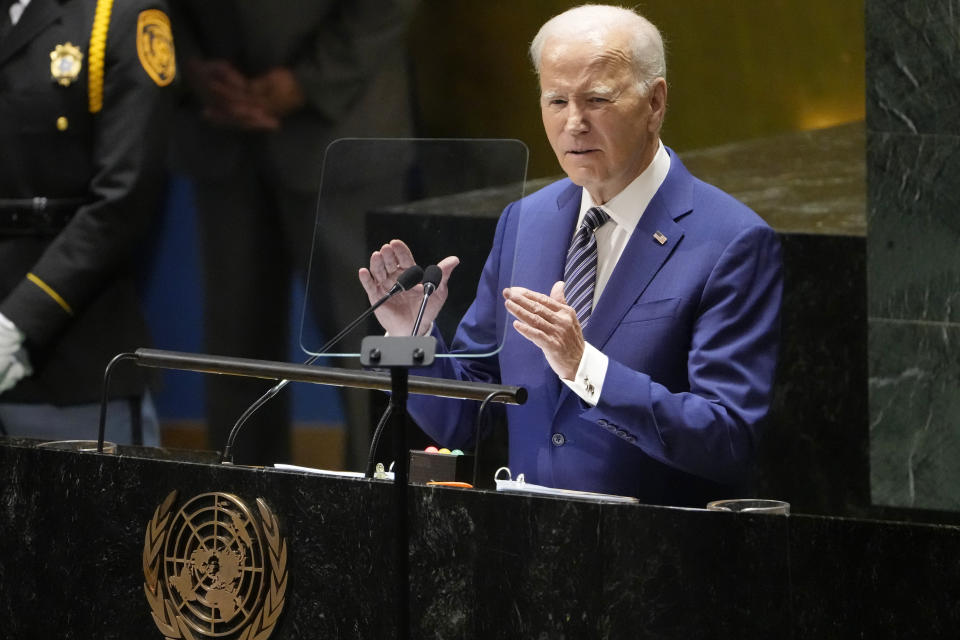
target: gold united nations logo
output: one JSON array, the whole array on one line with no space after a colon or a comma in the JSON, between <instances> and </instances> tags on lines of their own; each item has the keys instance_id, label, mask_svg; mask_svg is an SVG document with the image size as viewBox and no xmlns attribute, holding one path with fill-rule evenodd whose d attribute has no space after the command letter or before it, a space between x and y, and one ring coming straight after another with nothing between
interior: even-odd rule
<instances>
[{"instance_id":1,"label":"gold united nations logo","mask_svg":"<svg viewBox=\"0 0 960 640\"><path fill-rule=\"evenodd\" d=\"M143 552L144 588L156 625L166 638L192 640L203 638L217 638L225 640L265 640L273 631L284 604L287 581L287 547L279 531L277 519L262 499L256 499L256 516L239 497L226 493L205 493L192 498L177 511L173 509L177 493L173 490L156 510L147 527Z\"/></svg>"}]
</instances>

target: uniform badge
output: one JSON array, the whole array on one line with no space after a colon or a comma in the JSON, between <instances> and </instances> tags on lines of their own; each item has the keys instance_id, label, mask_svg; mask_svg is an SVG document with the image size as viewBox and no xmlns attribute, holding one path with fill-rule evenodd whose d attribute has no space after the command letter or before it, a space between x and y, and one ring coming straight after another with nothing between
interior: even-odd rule
<instances>
[{"instance_id":1,"label":"uniform badge","mask_svg":"<svg viewBox=\"0 0 960 640\"><path fill-rule=\"evenodd\" d=\"M58 44L50 54L51 64L50 68L52 77L57 83L64 87L68 86L77 79L81 70L83 55L80 49L69 42L62 44Z\"/></svg>"},{"instance_id":2,"label":"uniform badge","mask_svg":"<svg viewBox=\"0 0 960 640\"><path fill-rule=\"evenodd\" d=\"M175 54L173 38L169 18L165 13L156 9L150 9L140 13L138 18L137 33L137 51L142 67L158 86L167 86L174 80L176 73Z\"/></svg>"}]
</instances>

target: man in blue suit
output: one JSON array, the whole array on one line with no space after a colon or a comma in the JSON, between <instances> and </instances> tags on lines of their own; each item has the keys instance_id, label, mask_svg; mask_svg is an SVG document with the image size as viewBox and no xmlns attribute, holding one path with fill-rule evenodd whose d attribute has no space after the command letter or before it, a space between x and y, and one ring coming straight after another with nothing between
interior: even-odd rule
<instances>
[{"instance_id":1,"label":"man in blue suit","mask_svg":"<svg viewBox=\"0 0 960 640\"><path fill-rule=\"evenodd\" d=\"M563 13L544 24L531 45L531 56L540 78L542 115L547 137L568 177L514 203L502 213L474 302L461 321L450 352L493 352L502 336L503 347L496 355L481 359L437 359L434 375L527 387L528 403L507 408L511 470L531 483L638 497L647 503L704 506L707 501L737 495L748 478L761 423L769 408L778 349L782 278L779 242L772 228L740 202L692 176L659 138L667 101L663 44L657 28L634 12L616 7L584 6ZM413 397L408 408L424 430L446 447L472 443L476 407L460 401ZM381 296L414 258L403 242L395 239L375 253L359 277L372 301ZM420 292L413 291L380 308L377 318L390 334L408 333L419 306ZM445 300L447 279L459 260L452 256L440 262L444 278L428 309L423 326L427 326Z\"/></svg>"}]
</instances>

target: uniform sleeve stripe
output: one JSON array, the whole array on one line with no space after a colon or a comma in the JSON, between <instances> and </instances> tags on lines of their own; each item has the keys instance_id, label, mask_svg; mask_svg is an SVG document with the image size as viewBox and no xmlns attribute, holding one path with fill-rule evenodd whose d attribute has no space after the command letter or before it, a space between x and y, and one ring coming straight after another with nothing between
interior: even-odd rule
<instances>
[{"instance_id":1,"label":"uniform sleeve stripe","mask_svg":"<svg viewBox=\"0 0 960 640\"><path fill-rule=\"evenodd\" d=\"M103 98L104 60L107 36L112 8L113 0L97 0L88 54L88 89L89 109L90 113L97 113L102 110Z\"/></svg>"},{"instance_id":2,"label":"uniform sleeve stripe","mask_svg":"<svg viewBox=\"0 0 960 640\"><path fill-rule=\"evenodd\" d=\"M72 309L68 303L57 292L41 279L31 272L26 275L26 278L37 286L49 296L70 315L74 315Z\"/></svg>"}]
</instances>

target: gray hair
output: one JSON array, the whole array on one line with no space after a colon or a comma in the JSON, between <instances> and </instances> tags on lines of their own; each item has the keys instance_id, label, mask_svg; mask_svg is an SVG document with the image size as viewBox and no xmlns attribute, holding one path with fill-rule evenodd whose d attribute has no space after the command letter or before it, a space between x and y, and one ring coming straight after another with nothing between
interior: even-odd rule
<instances>
[{"instance_id":1,"label":"gray hair","mask_svg":"<svg viewBox=\"0 0 960 640\"><path fill-rule=\"evenodd\" d=\"M538 77L540 73L541 57L545 42L551 37L598 37L618 28L628 29L630 33L630 55L638 82L646 89L658 77L666 78L666 62L662 36L656 26L642 16L632 10L617 6L588 4L576 7L551 18L540 29L531 43L529 53Z\"/></svg>"}]
</instances>

